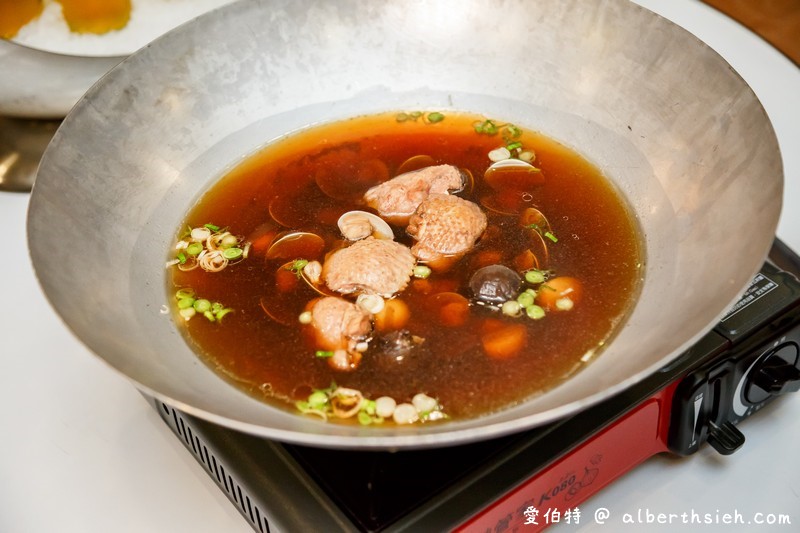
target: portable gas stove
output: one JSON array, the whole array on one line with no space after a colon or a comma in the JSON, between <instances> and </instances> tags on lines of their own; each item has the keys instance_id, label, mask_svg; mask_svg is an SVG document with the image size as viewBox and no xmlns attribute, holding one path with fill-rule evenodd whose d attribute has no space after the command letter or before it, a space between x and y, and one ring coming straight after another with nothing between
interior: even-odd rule
<instances>
[{"instance_id":1,"label":"portable gas stove","mask_svg":"<svg viewBox=\"0 0 800 533\"><path fill-rule=\"evenodd\" d=\"M776 239L768 261L737 303L716 327L690 349L645 380L607 400L576 415L529 431L482 442L446 448L395 452L344 451L283 444L229 430L198 419L153 400L161 416L256 531L510 531L524 526L525 532L543 529L554 514L567 519L579 504L647 458L663 452L684 456L695 452L706 443L725 456L734 452L746 442L736 425L782 394L800 389L800 258Z\"/></svg>"}]
</instances>

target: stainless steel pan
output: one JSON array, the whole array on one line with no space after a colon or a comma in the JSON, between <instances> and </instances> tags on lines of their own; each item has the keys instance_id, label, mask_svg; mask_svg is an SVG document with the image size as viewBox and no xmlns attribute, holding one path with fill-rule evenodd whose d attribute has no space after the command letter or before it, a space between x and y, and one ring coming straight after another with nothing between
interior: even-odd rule
<instances>
[{"instance_id":1,"label":"stainless steel pan","mask_svg":"<svg viewBox=\"0 0 800 533\"><path fill-rule=\"evenodd\" d=\"M716 53L682 29L636 5L620 0L585 2L577 0L376 1L266 0L237 3L179 28L122 62L86 94L66 119L44 155L32 196L28 222L31 257L45 293L67 324L90 349L144 391L190 413L236 429L280 440L332 447L385 448L440 446L487 438L535 426L569 414L612 395L668 363L712 327L760 267L774 235L781 205L782 171L778 146L767 116L749 87ZM621 332L596 361L554 391L497 414L470 420L408 428L344 427L284 412L255 401L224 382L197 359L161 307L167 303L164 262L176 229L189 206L226 170L269 140L310 124L379 111L422 108L467 110L509 120L555 137L593 160L631 201L643 229L647 260L641 299Z\"/></svg>"}]
</instances>

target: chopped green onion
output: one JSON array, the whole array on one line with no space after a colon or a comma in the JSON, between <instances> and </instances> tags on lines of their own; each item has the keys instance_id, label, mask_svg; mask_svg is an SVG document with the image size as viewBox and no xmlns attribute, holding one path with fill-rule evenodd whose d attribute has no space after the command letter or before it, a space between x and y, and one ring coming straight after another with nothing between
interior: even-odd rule
<instances>
[{"instance_id":1,"label":"chopped green onion","mask_svg":"<svg viewBox=\"0 0 800 533\"><path fill-rule=\"evenodd\" d=\"M230 248L238 244L238 240L237 237L231 234L227 234L220 240L220 247L225 248Z\"/></svg>"},{"instance_id":2,"label":"chopped green onion","mask_svg":"<svg viewBox=\"0 0 800 533\"><path fill-rule=\"evenodd\" d=\"M545 310L538 305L531 305L526 308L526 313L528 317L534 320L539 320L545 316Z\"/></svg>"},{"instance_id":3,"label":"chopped green onion","mask_svg":"<svg viewBox=\"0 0 800 533\"><path fill-rule=\"evenodd\" d=\"M199 255L203 251L204 247L202 243L198 242L193 242L186 247L186 251L189 255L194 256Z\"/></svg>"},{"instance_id":4,"label":"chopped green onion","mask_svg":"<svg viewBox=\"0 0 800 533\"><path fill-rule=\"evenodd\" d=\"M285 268L295 273L299 279L302 274L304 267L310 262L305 259L297 259L291 263L292 264L285 267Z\"/></svg>"},{"instance_id":5,"label":"chopped green onion","mask_svg":"<svg viewBox=\"0 0 800 533\"><path fill-rule=\"evenodd\" d=\"M501 308L502 313L507 316L514 317L519 315L522 307L520 303L514 300L511 300L504 302Z\"/></svg>"},{"instance_id":6,"label":"chopped green onion","mask_svg":"<svg viewBox=\"0 0 800 533\"><path fill-rule=\"evenodd\" d=\"M299 315L299 322L303 324L310 324L312 321L312 313L309 311L305 311Z\"/></svg>"},{"instance_id":7,"label":"chopped green onion","mask_svg":"<svg viewBox=\"0 0 800 533\"><path fill-rule=\"evenodd\" d=\"M493 135L497 134L498 128L497 126L492 120L488 119L482 122L477 122L472 125L476 133L480 134Z\"/></svg>"},{"instance_id":8,"label":"chopped green onion","mask_svg":"<svg viewBox=\"0 0 800 533\"><path fill-rule=\"evenodd\" d=\"M301 270L307 265L309 261L305 259L296 259L292 264L290 268L290 270L294 271L296 272Z\"/></svg>"},{"instance_id":9,"label":"chopped green onion","mask_svg":"<svg viewBox=\"0 0 800 533\"><path fill-rule=\"evenodd\" d=\"M532 223L525 226L527 228L532 229L540 233L544 237L554 242L558 242L558 238L550 231L544 231L543 233L543 228L536 223Z\"/></svg>"},{"instance_id":10,"label":"chopped green onion","mask_svg":"<svg viewBox=\"0 0 800 533\"><path fill-rule=\"evenodd\" d=\"M522 143L518 141L517 141L506 144L506 148L510 151L512 151L518 149L522 147Z\"/></svg>"},{"instance_id":11,"label":"chopped green onion","mask_svg":"<svg viewBox=\"0 0 800 533\"><path fill-rule=\"evenodd\" d=\"M193 298L195 294L193 289L189 288L182 288L177 291L175 295L176 299Z\"/></svg>"},{"instance_id":12,"label":"chopped green onion","mask_svg":"<svg viewBox=\"0 0 800 533\"><path fill-rule=\"evenodd\" d=\"M186 309L192 307L195 302L195 299L191 297L188 297L178 300L178 304L177 304L179 309Z\"/></svg>"},{"instance_id":13,"label":"chopped green onion","mask_svg":"<svg viewBox=\"0 0 800 533\"><path fill-rule=\"evenodd\" d=\"M416 265L413 270L413 276L417 278L424 279L428 278L432 272L429 266L422 265Z\"/></svg>"},{"instance_id":14,"label":"chopped green onion","mask_svg":"<svg viewBox=\"0 0 800 533\"><path fill-rule=\"evenodd\" d=\"M574 302L571 298L567 297L558 298L555 302L555 306L558 310L563 311L567 311L571 310L574 306Z\"/></svg>"},{"instance_id":15,"label":"chopped green onion","mask_svg":"<svg viewBox=\"0 0 800 533\"><path fill-rule=\"evenodd\" d=\"M440 122L445 119L445 115L439 112L431 112L426 115L421 111L415 111L411 112L401 112L395 115L396 122L417 121L421 116L426 123L435 123Z\"/></svg>"},{"instance_id":16,"label":"chopped green onion","mask_svg":"<svg viewBox=\"0 0 800 533\"><path fill-rule=\"evenodd\" d=\"M533 305L534 299L534 295L526 291L522 293L518 296L516 301L521 307L526 308Z\"/></svg>"},{"instance_id":17,"label":"chopped green onion","mask_svg":"<svg viewBox=\"0 0 800 533\"><path fill-rule=\"evenodd\" d=\"M435 123L443 121L445 117L442 113L438 112L433 112L428 114L427 118L430 123Z\"/></svg>"},{"instance_id":18,"label":"chopped green onion","mask_svg":"<svg viewBox=\"0 0 800 533\"><path fill-rule=\"evenodd\" d=\"M311 407L319 409L324 407L329 402L328 395L324 391L320 390L315 390L308 398L307 402Z\"/></svg>"},{"instance_id":19,"label":"chopped green onion","mask_svg":"<svg viewBox=\"0 0 800 533\"><path fill-rule=\"evenodd\" d=\"M497 162L509 159L511 155L510 151L504 147L500 147L490 151L488 154L488 158L493 162Z\"/></svg>"},{"instance_id":20,"label":"chopped green onion","mask_svg":"<svg viewBox=\"0 0 800 533\"><path fill-rule=\"evenodd\" d=\"M366 400L365 398L362 410L371 416L376 414L376 404L375 400Z\"/></svg>"},{"instance_id":21,"label":"chopped green onion","mask_svg":"<svg viewBox=\"0 0 800 533\"><path fill-rule=\"evenodd\" d=\"M220 230L220 227L210 223L206 223L208 224L204 224L204 227L214 232L216 232Z\"/></svg>"},{"instance_id":22,"label":"chopped green onion","mask_svg":"<svg viewBox=\"0 0 800 533\"><path fill-rule=\"evenodd\" d=\"M334 353L333 351L317 350L314 355L318 358L328 358L333 357Z\"/></svg>"},{"instance_id":23,"label":"chopped green onion","mask_svg":"<svg viewBox=\"0 0 800 533\"><path fill-rule=\"evenodd\" d=\"M180 251L177 255L177 257L179 261L180 264L185 264L187 259L185 254L181 252Z\"/></svg>"},{"instance_id":24,"label":"chopped green onion","mask_svg":"<svg viewBox=\"0 0 800 533\"><path fill-rule=\"evenodd\" d=\"M210 322L221 321L223 317L235 311L230 308L226 308L221 302L211 302L207 299L195 298L195 293L193 289L189 288L184 288L176 291L177 307L181 316L188 320L197 313L203 314Z\"/></svg>"},{"instance_id":25,"label":"chopped green onion","mask_svg":"<svg viewBox=\"0 0 800 533\"><path fill-rule=\"evenodd\" d=\"M224 308L218 311L211 311L218 321L221 321L224 316L233 312L233 309L229 308Z\"/></svg>"},{"instance_id":26,"label":"chopped green onion","mask_svg":"<svg viewBox=\"0 0 800 533\"><path fill-rule=\"evenodd\" d=\"M196 311L202 313L204 313L211 310L211 302L206 299L198 299L193 302L193 306Z\"/></svg>"},{"instance_id":27,"label":"chopped green onion","mask_svg":"<svg viewBox=\"0 0 800 533\"><path fill-rule=\"evenodd\" d=\"M222 256L227 259L231 260L239 258L243 254L243 250L237 247L230 247L232 248L227 248L222 251Z\"/></svg>"},{"instance_id":28,"label":"chopped green onion","mask_svg":"<svg viewBox=\"0 0 800 533\"><path fill-rule=\"evenodd\" d=\"M525 273L525 279L527 283L534 284L539 284L545 282L545 276L543 272L533 269L535 270L530 270Z\"/></svg>"},{"instance_id":29,"label":"chopped green onion","mask_svg":"<svg viewBox=\"0 0 800 533\"><path fill-rule=\"evenodd\" d=\"M507 124L504 129L504 137L508 139L516 139L522 135L522 130L513 124Z\"/></svg>"}]
</instances>

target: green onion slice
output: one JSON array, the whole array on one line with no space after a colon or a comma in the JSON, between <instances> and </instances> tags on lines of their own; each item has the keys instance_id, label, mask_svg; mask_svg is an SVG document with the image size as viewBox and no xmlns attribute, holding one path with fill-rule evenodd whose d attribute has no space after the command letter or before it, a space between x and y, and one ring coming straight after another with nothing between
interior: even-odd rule
<instances>
[{"instance_id":1,"label":"green onion slice","mask_svg":"<svg viewBox=\"0 0 800 533\"><path fill-rule=\"evenodd\" d=\"M218 321L221 321L224 316L233 312L233 309L229 308L225 308L218 311L211 311Z\"/></svg>"},{"instance_id":2,"label":"green onion slice","mask_svg":"<svg viewBox=\"0 0 800 533\"><path fill-rule=\"evenodd\" d=\"M412 272L414 277L422 279L426 279L430 276L432 272L431 268L425 265L418 265L414 267Z\"/></svg>"},{"instance_id":3,"label":"green onion slice","mask_svg":"<svg viewBox=\"0 0 800 533\"><path fill-rule=\"evenodd\" d=\"M222 251L222 256L227 259L231 260L239 258L243 253L243 249L236 247L230 247L232 248L227 248Z\"/></svg>"},{"instance_id":4,"label":"green onion slice","mask_svg":"<svg viewBox=\"0 0 800 533\"><path fill-rule=\"evenodd\" d=\"M516 139L522 135L522 130L518 127L513 124L507 124L504 129L504 137L511 139Z\"/></svg>"},{"instance_id":5,"label":"green onion slice","mask_svg":"<svg viewBox=\"0 0 800 533\"><path fill-rule=\"evenodd\" d=\"M526 272L524 276L526 281L531 284L537 284L545 282L545 275L543 272L533 269L535 270L530 270Z\"/></svg>"},{"instance_id":6,"label":"green onion slice","mask_svg":"<svg viewBox=\"0 0 800 533\"><path fill-rule=\"evenodd\" d=\"M187 297L185 298L181 298L178 302L177 304L179 309L186 309L192 307L195 301L195 299L191 297Z\"/></svg>"},{"instance_id":7,"label":"green onion slice","mask_svg":"<svg viewBox=\"0 0 800 533\"><path fill-rule=\"evenodd\" d=\"M437 123L443 121L445 117L442 113L438 112L432 112L427 115L427 118L430 123Z\"/></svg>"},{"instance_id":8,"label":"green onion slice","mask_svg":"<svg viewBox=\"0 0 800 533\"><path fill-rule=\"evenodd\" d=\"M195 294L193 289L189 288L182 288L177 291L175 295L176 299L193 298Z\"/></svg>"},{"instance_id":9,"label":"green onion slice","mask_svg":"<svg viewBox=\"0 0 800 533\"><path fill-rule=\"evenodd\" d=\"M189 255L194 256L199 255L203 251L204 247L202 243L198 242L193 242L186 247L186 251Z\"/></svg>"},{"instance_id":10,"label":"green onion slice","mask_svg":"<svg viewBox=\"0 0 800 533\"><path fill-rule=\"evenodd\" d=\"M199 299L194 301L193 306L198 313L204 313L211 310L211 302L206 299Z\"/></svg>"}]
</instances>

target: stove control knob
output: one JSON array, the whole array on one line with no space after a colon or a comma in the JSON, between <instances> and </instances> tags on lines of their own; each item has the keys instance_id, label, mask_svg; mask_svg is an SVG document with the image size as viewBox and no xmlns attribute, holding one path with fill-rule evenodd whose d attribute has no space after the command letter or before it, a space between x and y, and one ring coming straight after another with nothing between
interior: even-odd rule
<instances>
[{"instance_id":1,"label":"stove control knob","mask_svg":"<svg viewBox=\"0 0 800 533\"><path fill-rule=\"evenodd\" d=\"M745 391L745 399L752 404L758 404L773 396L800 390L800 358L798 354L798 347L793 343L788 343L779 347L766 357L753 369L750 382Z\"/></svg>"},{"instance_id":2,"label":"stove control knob","mask_svg":"<svg viewBox=\"0 0 800 533\"><path fill-rule=\"evenodd\" d=\"M722 425L718 425L713 422L709 422L707 442L719 453L723 455L730 455L739 449L745 443L745 437L732 423L725 421Z\"/></svg>"}]
</instances>

